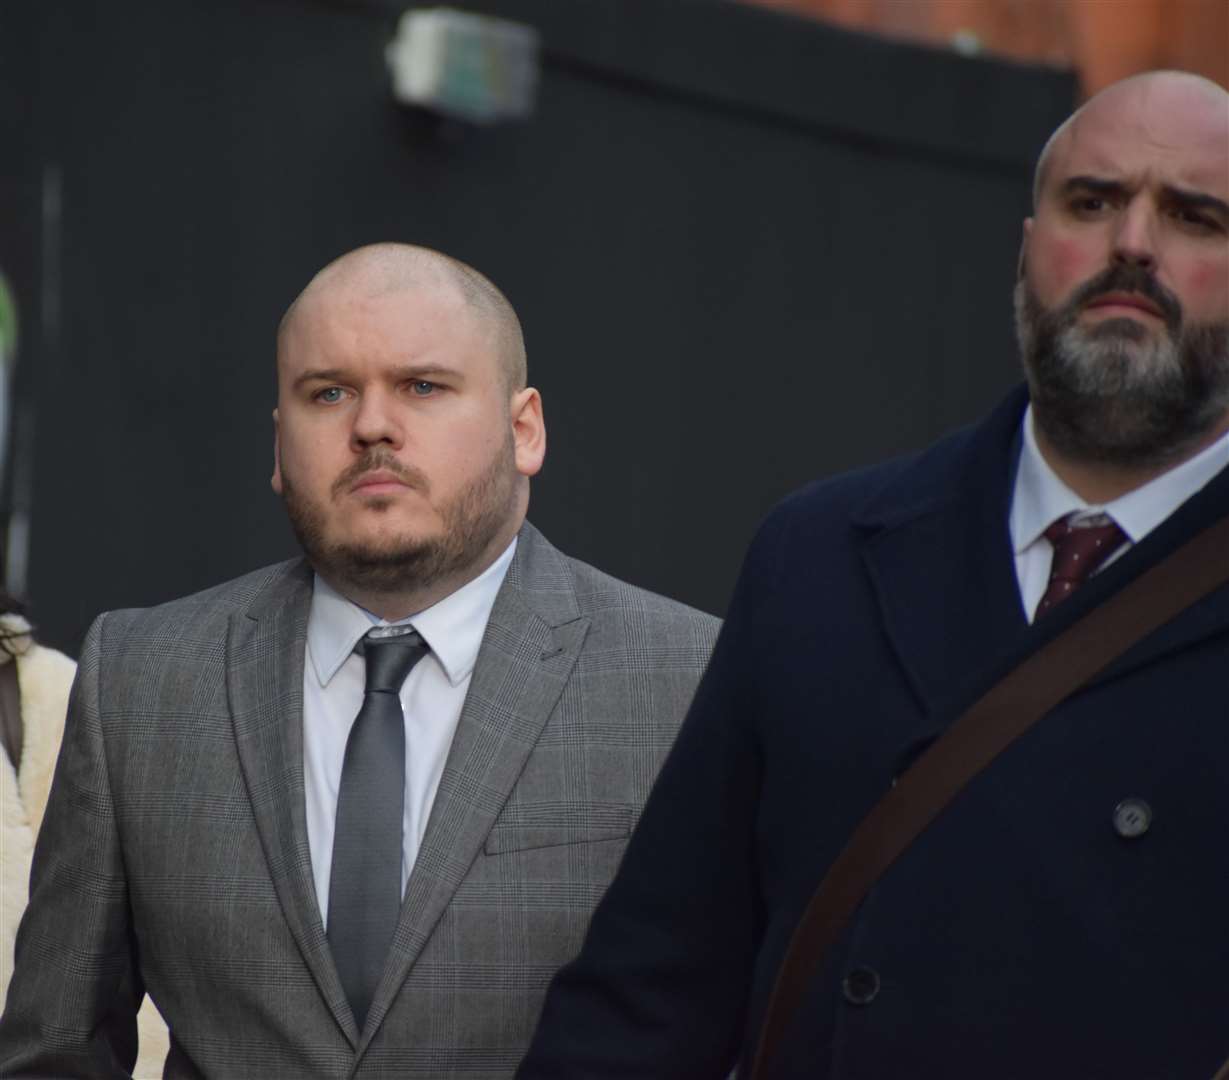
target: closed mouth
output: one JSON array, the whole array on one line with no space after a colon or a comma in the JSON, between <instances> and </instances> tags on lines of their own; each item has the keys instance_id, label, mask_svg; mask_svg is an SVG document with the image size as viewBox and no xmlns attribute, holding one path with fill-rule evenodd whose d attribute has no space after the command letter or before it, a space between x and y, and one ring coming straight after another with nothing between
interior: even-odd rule
<instances>
[{"instance_id":1,"label":"closed mouth","mask_svg":"<svg viewBox=\"0 0 1229 1080\"><path fill-rule=\"evenodd\" d=\"M408 488L409 486L401 477L389 471L378 470L363 475L356 479L350 488L350 493L360 493L370 489L383 489Z\"/></svg>"},{"instance_id":2,"label":"closed mouth","mask_svg":"<svg viewBox=\"0 0 1229 1080\"><path fill-rule=\"evenodd\" d=\"M1085 305L1087 310L1109 307L1129 308L1141 311L1159 319L1164 319L1164 315L1160 308L1152 301L1140 293L1132 292L1113 292L1100 295L1094 298Z\"/></svg>"}]
</instances>

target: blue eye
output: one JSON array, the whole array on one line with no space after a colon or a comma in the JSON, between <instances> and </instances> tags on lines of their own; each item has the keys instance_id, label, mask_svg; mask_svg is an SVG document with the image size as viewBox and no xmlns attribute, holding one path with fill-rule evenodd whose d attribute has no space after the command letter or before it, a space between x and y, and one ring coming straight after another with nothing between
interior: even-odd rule
<instances>
[{"instance_id":1,"label":"blue eye","mask_svg":"<svg viewBox=\"0 0 1229 1080\"><path fill-rule=\"evenodd\" d=\"M340 402L344 396L344 391L339 387L334 386L324 388L316 393L315 398L320 401L327 404L334 404Z\"/></svg>"},{"instance_id":2,"label":"blue eye","mask_svg":"<svg viewBox=\"0 0 1229 1080\"><path fill-rule=\"evenodd\" d=\"M411 390L417 396L429 396L436 388L435 384L426 380L414 380L411 384Z\"/></svg>"}]
</instances>

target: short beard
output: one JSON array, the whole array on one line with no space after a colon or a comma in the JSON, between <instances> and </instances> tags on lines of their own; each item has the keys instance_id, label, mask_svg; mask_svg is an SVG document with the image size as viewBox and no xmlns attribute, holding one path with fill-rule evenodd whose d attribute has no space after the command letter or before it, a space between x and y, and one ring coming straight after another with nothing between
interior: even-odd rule
<instances>
[{"instance_id":1,"label":"short beard","mask_svg":"<svg viewBox=\"0 0 1229 1080\"><path fill-rule=\"evenodd\" d=\"M383 544L361 544L328 540L325 516L321 508L302 496L283 472L283 497L292 529L314 569L345 593L388 594L419 590L477 567L516 512L518 494L511 435L486 470L447 502L436 507L441 520L440 533L427 537L395 537ZM404 466L388 453L379 450L366 454L333 483L334 498L362 474L379 468L396 473L426 496L428 488L426 476ZM391 507L392 499L374 499L370 507L379 513Z\"/></svg>"},{"instance_id":2,"label":"short beard","mask_svg":"<svg viewBox=\"0 0 1229 1080\"><path fill-rule=\"evenodd\" d=\"M1047 312L1023 276L1015 289L1016 329L1037 424L1056 451L1072 462L1103 464L1132 469L1165 467L1185 458L1229 413L1229 321L1185 326L1179 302L1144 269L1116 265L1084 285L1061 307ZM1083 306L1096 296L1115 291L1133 291L1149 298L1161 309L1166 325L1165 336L1156 341L1134 320L1114 317L1090 328L1077 322Z\"/></svg>"}]
</instances>

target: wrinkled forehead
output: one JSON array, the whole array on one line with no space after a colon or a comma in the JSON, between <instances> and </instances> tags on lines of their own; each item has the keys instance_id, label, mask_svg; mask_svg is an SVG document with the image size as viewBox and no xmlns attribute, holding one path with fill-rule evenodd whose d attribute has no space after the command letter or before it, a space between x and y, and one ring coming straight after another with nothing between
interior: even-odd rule
<instances>
[{"instance_id":1,"label":"wrinkled forehead","mask_svg":"<svg viewBox=\"0 0 1229 1080\"><path fill-rule=\"evenodd\" d=\"M1123 86L1094 99L1075 116L1059 137L1051 152L1046 187L1060 184L1074 176L1089 176L1142 186L1164 184L1229 200L1229 96L1196 85L1145 83Z\"/></svg>"}]
</instances>

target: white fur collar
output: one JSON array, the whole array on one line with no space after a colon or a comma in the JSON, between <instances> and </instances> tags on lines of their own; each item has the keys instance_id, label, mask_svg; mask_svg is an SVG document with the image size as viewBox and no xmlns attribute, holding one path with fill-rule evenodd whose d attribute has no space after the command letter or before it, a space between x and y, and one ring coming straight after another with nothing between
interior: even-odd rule
<instances>
[{"instance_id":1,"label":"white fur collar","mask_svg":"<svg viewBox=\"0 0 1229 1080\"><path fill-rule=\"evenodd\" d=\"M23 725L23 746L19 776L5 754L0 750L0 996L6 991L12 967L13 938L28 895L28 879L35 837L42 818L64 727L69 692L76 665L57 651L33 645L28 636L19 639L17 662ZM0 616L0 625L18 623L16 616ZM2 662L12 662L10 655L1 648ZM28 632L28 625L20 620L20 627Z\"/></svg>"}]
</instances>

